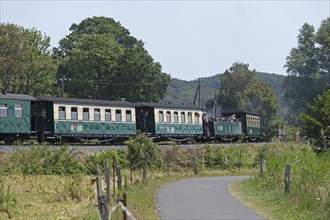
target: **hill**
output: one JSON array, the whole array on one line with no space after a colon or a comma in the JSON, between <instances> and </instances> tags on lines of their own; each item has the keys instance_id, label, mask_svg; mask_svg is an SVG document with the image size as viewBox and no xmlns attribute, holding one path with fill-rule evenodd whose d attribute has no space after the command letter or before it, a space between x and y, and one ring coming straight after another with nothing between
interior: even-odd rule
<instances>
[{"instance_id":1,"label":"hill","mask_svg":"<svg viewBox=\"0 0 330 220\"><path fill-rule=\"evenodd\" d=\"M193 104L194 98L198 84L198 80L201 80L201 104L205 109L205 104L207 100L214 99L215 95L219 90L221 85L221 74L216 74L216 75L209 77L198 78L198 79L191 81L187 81L173 78L170 83L165 97L162 102L180 103L189 104ZM276 74L257 72L257 78L265 82L270 83L274 90L280 102L280 109L281 109L280 113L281 115L285 114L283 97L284 93L282 89L283 79L284 81L285 76ZM198 100L196 102L198 105Z\"/></svg>"}]
</instances>

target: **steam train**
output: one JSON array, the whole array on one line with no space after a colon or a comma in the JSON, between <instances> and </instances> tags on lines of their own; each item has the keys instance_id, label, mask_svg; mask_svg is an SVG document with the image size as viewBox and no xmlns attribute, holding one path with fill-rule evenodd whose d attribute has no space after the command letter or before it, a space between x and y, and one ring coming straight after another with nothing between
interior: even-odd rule
<instances>
[{"instance_id":1,"label":"steam train","mask_svg":"<svg viewBox=\"0 0 330 220\"><path fill-rule=\"evenodd\" d=\"M40 142L47 141L54 143L61 142L70 142L96 140L103 143L119 142L135 136L140 131L156 141L167 140L180 142L191 141L235 141L241 138L251 141L260 141L262 137L261 117L257 114L243 111L231 111L223 112L220 118L208 117L201 108L192 105L151 103L143 102L133 103L125 101L114 101L68 98L40 96L35 97L22 94L0 94L0 141L7 143L19 140L35 139Z\"/></svg>"}]
</instances>

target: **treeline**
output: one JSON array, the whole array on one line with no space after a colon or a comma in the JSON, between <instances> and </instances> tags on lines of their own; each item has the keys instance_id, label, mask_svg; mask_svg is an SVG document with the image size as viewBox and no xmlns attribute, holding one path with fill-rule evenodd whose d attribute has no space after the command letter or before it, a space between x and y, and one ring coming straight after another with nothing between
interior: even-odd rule
<instances>
[{"instance_id":1,"label":"treeline","mask_svg":"<svg viewBox=\"0 0 330 220\"><path fill-rule=\"evenodd\" d=\"M0 24L0 90L9 93L23 93L33 95L60 95L70 97L114 100L125 98L130 101L147 101L156 102L163 98L170 80L170 76L162 71L161 65L155 61L144 47L144 43L132 36L129 31L111 18L101 17L85 18L78 24L72 24L70 28L70 34L60 40L58 48L50 48L50 38L39 31L34 29L27 29L14 24Z\"/></svg>"},{"instance_id":2,"label":"treeline","mask_svg":"<svg viewBox=\"0 0 330 220\"><path fill-rule=\"evenodd\" d=\"M163 72L160 63L154 61L152 57L144 47L144 43L132 36L128 30L111 18L103 17L93 17L85 19L78 24L72 24L70 28L70 34L61 39L57 48L50 48L50 38L35 29L28 29L12 24L0 23L0 91L11 93L23 93L33 95L45 95L114 100L125 98L129 101L140 101L157 102L161 100L170 100L169 96L164 99L171 78L169 74ZM309 125L315 128L314 132L324 134L322 143L329 143L330 124L325 117L317 119L309 114L313 109L311 104L316 97L330 89L330 63L329 59L330 49L330 17L322 22L320 27L316 32L312 25L306 24L299 30L297 47L292 48L285 65L289 75L283 79L266 81L262 74L250 69L248 64L243 62L236 62L223 73L210 78L204 88L205 93L201 95L201 102L211 109L218 105L218 110L231 109L236 109L257 112L263 117L266 139L276 134L276 128L286 123L297 126L306 125L307 117L298 117L302 112L310 116ZM177 85L169 87L169 93L175 101L189 103L183 96L193 98L195 93L188 89L188 83L176 80L171 82ZM330 112L329 107L325 106L322 113L326 115ZM310 130L304 129L308 126L303 126L302 132L309 136ZM313 142L315 136L310 136ZM283 80L283 84L278 81Z\"/></svg>"}]
</instances>

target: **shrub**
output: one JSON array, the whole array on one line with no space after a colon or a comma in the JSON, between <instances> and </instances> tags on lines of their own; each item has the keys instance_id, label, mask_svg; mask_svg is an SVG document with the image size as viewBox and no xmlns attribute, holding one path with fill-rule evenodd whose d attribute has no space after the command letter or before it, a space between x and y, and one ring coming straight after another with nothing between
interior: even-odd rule
<instances>
[{"instance_id":1,"label":"shrub","mask_svg":"<svg viewBox=\"0 0 330 220\"><path fill-rule=\"evenodd\" d=\"M36 175L52 174L57 175L67 175L83 173L85 172L85 168L75 157L76 155L73 150L69 150L67 146L63 146L58 149L51 150L49 146L41 145L34 145L30 150L26 150L21 147L14 152L10 158L6 163L6 167L4 171L11 174Z\"/></svg>"},{"instance_id":2,"label":"shrub","mask_svg":"<svg viewBox=\"0 0 330 220\"><path fill-rule=\"evenodd\" d=\"M135 165L145 159L144 158L145 153L147 153L149 161L150 161L154 164L161 164L161 157L160 150L156 144L149 138L143 134L139 134L133 139L129 140L124 143L128 145L128 157L131 165Z\"/></svg>"},{"instance_id":3,"label":"shrub","mask_svg":"<svg viewBox=\"0 0 330 220\"><path fill-rule=\"evenodd\" d=\"M129 162L127 159L127 151L124 149L117 150L113 149L109 149L101 153L92 155L87 158L86 165L85 164L86 168L88 174L97 174L97 167L101 168L102 167L104 166L104 161L107 160L110 167L114 160L116 163L121 165L122 169L128 167Z\"/></svg>"}]
</instances>

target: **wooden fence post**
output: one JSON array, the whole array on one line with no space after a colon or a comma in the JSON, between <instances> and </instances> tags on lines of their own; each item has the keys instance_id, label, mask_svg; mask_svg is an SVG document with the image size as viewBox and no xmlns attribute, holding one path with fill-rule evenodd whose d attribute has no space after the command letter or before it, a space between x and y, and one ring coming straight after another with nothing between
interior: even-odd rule
<instances>
[{"instance_id":1,"label":"wooden fence post","mask_svg":"<svg viewBox=\"0 0 330 220\"><path fill-rule=\"evenodd\" d=\"M167 163L167 168L168 176L170 176L170 158L168 158Z\"/></svg>"},{"instance_id":2,"label":"wooden fence post","mask_svg":"<svg viewBox=\"0 0 330 220\"><path fill-rule=\"evenodd\" d=\"M266 171L266 161L263 157L261 160L260 167L260 176L263 176Z\"/></svg>"},{"instance_id":3,"label":"wooden fence post","mask_svg":"<svg viewBox=\"0 0 330 220\"><path fill-rule=\"evenodd\" d=\"M226 154L224 156L224 169L227 169L228 167L228 162Z\"/></svg>"},{"instance_id":4,"label":"wooden fence post","mask_svg":"<svg viewBox=\"0 0 330 220\"><path fill-rule=\"evenodd\" d=\"M194 170L194 174L197 175L198 171L198 156L196 153L193 158Z\"/></svg>"},{"instance_id":5,"label":"wooden fence post","mask_svg":"<svg viewBox=\"0 0 330 220\"><path fill-rule=\"evenodd\" d=\"M116 180L116 174L115 176L116 170L116 163L114 159L113 161L113 166L112 164L113 171L113 175L114 173L113 178L113 190L114 196L116 191L115 189L116 187L115 188Z\"/></svg>"},{"instance_id":6,"label":"wooden fence post","mask_svg":"<svg viewBox=\"0 0 330 220\"><path fill-rule=\"evenodd\" d=\"M123 204L126 208L127 206L127 197L125 192L123 195ZM123 209L123 220L127 220L127 216L125 211Z\"/></svg>"},{"instance_id":7,"label":"wooden fence post","mask_svg":"<svg viewBox=\"0 0 330 220\"><path fill-rule=\"evenodd\" d=\"M285 186L284 193L286 196L289 192L290 187L291 173L291 164L287 164L286 166L285 173L284 182Z\"/></svg>"},{"instance_id":8,"label":"wooden fence post","mask_svg":"<svg viewBox=\"0 0 330 220\"><path fill-rule=\"evenodd\" d=\"M143 177L142 175L143 179L143 182L147 181L146 180L147 173L148 159L148 155L145 151L144 157L143 170Z\"/></svg>"},{"instance_id":9,"label":"wooden fence post","mask_svg":"<svg viewBox=\"0 0 330 220\"><path fill-rule=\"evenodd\" d=\"M118 183L118 190L121 188L122 184L121 168L121 166L119 165L117 165L116 170L117 179Z\"/></svg>"},{"instance_id":10,"label":"wooden fence post","mask_svg":"<svg viewBox=\"0 0 330 220\"><path fill-rule=\"evenodd\" d=\"M108 220L109 216L109 208L108 203L110 200L110 172L107 159L104 162L103 160L104 167L105 179L106 185L106 189L107 193L105 195L102 188L102 179L100 176L100 172L101 174L99 167L97 167L97 171L98 175L96 178L97 195L98 203L98 207L100 215L102 220Z\"/></svg>"},{"instance_id":11,"label":"wooden fence post","mask_svg":"<svg viewBox=\"0 0 330 220\"><path fill-rule=\"evenodd\" d=\"M106 160L105 163L105 169L104 167L105 171L104 169L105 174L106 188L107 186L106 190L107 188L107 195L109 200L107 201L110 201L110 170L108 164L108 160Z\"/></svg>"},{"instance_id":12,"label":"wooden fence post","mask_svg":"<svg viewBox=\"0 0 330 220\"><path fill-rule=\"evenodd\" d=\"M131 164L130 167L130 181L132 185L133 177L133 172Z\"/></svg>"}]
</instances>

